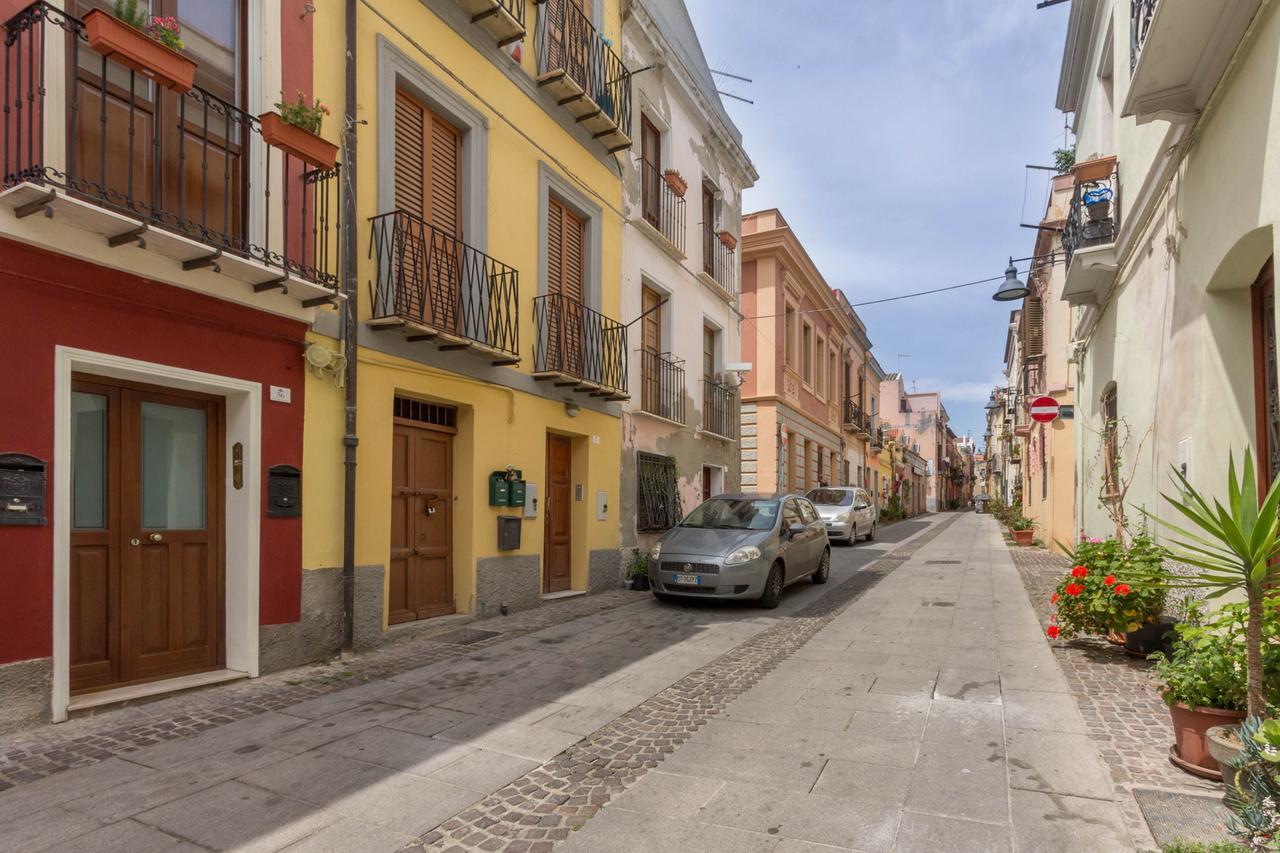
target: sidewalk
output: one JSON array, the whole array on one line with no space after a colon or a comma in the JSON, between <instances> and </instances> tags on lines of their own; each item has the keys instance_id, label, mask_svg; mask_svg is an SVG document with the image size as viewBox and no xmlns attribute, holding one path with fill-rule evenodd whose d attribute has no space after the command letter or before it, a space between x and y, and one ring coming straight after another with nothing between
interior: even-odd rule
<instances>
[{"instance_id":1,"label":"sidewalk","mask_svg":"<svg viewBox=\"0 0 1280 853\"><path fill-rule=\"evenodd\" d=\"M572 836L562 849L586 853L680 850L791 853L843 850L960 851L1131 851L1151 844L1127 832L1106 768L1085 728L994 522L986 516L966 515L878 582L800 648Z\"/></svg>"},{"instance_id":2,"label":"sidewalk","mask_svg":"<svg viewBox=\"0 0 1280 853\"><path fill-rule=\"evenodd\" d=\"M469 647L450 646L440 638L409 641L341 667L235 684L47 728L0 741L9 790L0 792L0 848L24 850L396 850L443 825L471 826L461 818L491 800L494 791L530 806L520 813L522 829L497 846L537 853L583 820L671 750L677 728L690 733L833 618L836 606L883 577L866 567L911 534L936 532L954 516L893 525L875 545L837 549L830 585L796 584L776 612L712 602L670 607L638 594L608 594L613 598L574 605L587 615L551 624L553 608L472 626L500 632ZM550 805L562 769L578 775L570 781L599 788L584 802ZM608 753L632 770L625 774L609 772L601 756ZM592 755L592 771L575 762ZM502 823L483 816L477 822L492 827ZM525 793L510 793L514 779Z\"/></svg>"}]
</instances>

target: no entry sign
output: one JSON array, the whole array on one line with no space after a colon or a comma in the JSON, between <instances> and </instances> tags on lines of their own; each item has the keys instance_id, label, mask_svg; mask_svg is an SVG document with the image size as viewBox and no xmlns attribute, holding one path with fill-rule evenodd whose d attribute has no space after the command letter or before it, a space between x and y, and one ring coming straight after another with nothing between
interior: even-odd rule
<instances>
[{"instance_id":1,"label":"no entry sign","mask_svg":"<svg viewBox=\"0 0 1280 853\"><path fill-rule=\"evenodd\" d=\"M1047 396L1040 396L1032 401L1029 408L1031 419L1039 423L1049 423L1059 418L1060 408L1058 403L1054 398Z\"/></svg>"}]
</instances>

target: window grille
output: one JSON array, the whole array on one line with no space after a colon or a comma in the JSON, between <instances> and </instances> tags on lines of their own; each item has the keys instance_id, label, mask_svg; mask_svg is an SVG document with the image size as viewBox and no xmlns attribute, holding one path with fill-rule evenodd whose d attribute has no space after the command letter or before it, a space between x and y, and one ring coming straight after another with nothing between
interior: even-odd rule
<instances>
[{"instance_id":1,"label":"window grille","mask_svg":"<svg viewBox=\"0 0 1280 853\"><path fill-rule=\"evenodd\" d=\"M664 531L674 526L683 516L677 485L677 470L675 458L643 452L637 452L638 497L637 531Z\"/></svg>"},{"instance_id":2,"label":"window grille","mask_svg":"<svg viewBox=\"0 0 1280 853\"><path fill-rule=\"evenodd\" d=\"M405 398L396 397L394 401L394 417L450 429L456 429L457 411L454 407Z\"/></svg>"}]
</instances>

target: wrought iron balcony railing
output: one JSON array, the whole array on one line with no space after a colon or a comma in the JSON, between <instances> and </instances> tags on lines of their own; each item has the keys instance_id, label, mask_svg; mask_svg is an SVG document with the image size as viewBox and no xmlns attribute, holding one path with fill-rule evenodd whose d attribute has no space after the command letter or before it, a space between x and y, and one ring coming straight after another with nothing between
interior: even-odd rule
<instances>
[{"instance_id":1,"label":"wrought iron balcony railing","mask_svg":"<svg viewBox=\"0 0 1280 853\"><path fill-rule=\"evenodd\" d=\"M641 161L642 213L644 220L661 234L675 248L683 254L685 250L686 236L686 200L674 192L659 169L650 163Z\"/></svg>"},{"instance_id":2,"label":"wrought iron balcony railing","mask_svg":"<svg viewBox=\"0 0 1280 853\"><path fill-rule=\"evenodd\" d=\"M371 218L370 256L375 262L375 279L370 284L373 318L369 323L376 328L401 328L411 340L433 339L443 349L475 349L487 355L497 364L519 363L518 294L518 271L431 225L414 213L398 210Z\"/></svg>"},{"instance_id":3,"label":"wrought iron balcony railing","mask_svg":"<svg viewBox=\"0 0 1280 853\"><path fill-rule=\"evenodd\" d=\"M315 168L264 142L260 119L196 85L184 94L172 94L136 71L90 49L85 23L44 2L35 2L5 22L3 201L21 217L41 212L57 220L64 211L77 226L104 232L110 246L136 245L177 258L186 270L211 269L251 283L256 291L291 288L307 305L331 301L338 283L339 200L338 169ZM250 182L251 162L261 161L261 183ZM85 202L100 213L85 217Z\"/></svg>"},{"instance_id":4,"label":"wrought iron balcony railing","mask_svg":"<svg viewBox=\"0 0 1280 853\"><path fill-rule=\"evenodd\" d=\"M857 434L869 437L871 430L871 424L869 415L863 411L860 405L853 398L847 397L843 400L843 415L842 420L844 427Z\"/></svg>"},{"instance_id":5,"label":"wrought iron balcony railing","mask_svg":"<svg viewBox=\"0 0 1280 853\"><path fill-rule=\"evenodd\" d=\"M561 385L609 399L627 399L627 363L626 326L560 293L551 293L534 299L536 341L534 353L534 377L540 379L550 379Z\"/></svg>"},{"instance_id":6,"label":"wrought iron balcony railing","mask_svg":"<svg viewBox=\"0 0 1280 853\"><path fill-rule=\"evenodd\" d=\"M878 425L870 432L870 443L873 448L883 448L886 440L885 429L883 425Z\"/></svg>"},{"instance_id":7,"label":"wrought iron balcony railing","mask_svg":"<svg viewBox=\"0 0 1280 853\"><path fill-rule=\"evenodd\" d=\"M736 292L735 271L735 250L729 248L722 241L718 230L710 224L704 224L702 229L703 257L703 272L731 293Z\"/></svg>"},{"instance_id":8,"label":"wrought iron balcony railing","mask_svg":"<svg viewBox=\"0 0 1280 853\"><path fill-rule=\"evenodd\" d=\"M731 385L719 382L709 378L703 378L703 407L702 430L729 439L736 439L738 420L737 389Z\"/></svg>"},{"instance_id":9,"label":"wrought iron balcony railing","mask_svg":"<svg viewBox=\"0 0 1280 853\"><path fill-rule=\"evenodd\" d=\"M1113 244L1118 234L1120 222L1118 191L1118 164L1114 164L1107 176L1091 180L1077 180L1074 190L1067 219L1060 237L1068 270L1075 253L1083 248Z\"/></svg>"},{"instance_id":10,"label":"wrought iron balcony railing","mask_svg":"<svg viewBox=\"0 0 1280 853\"><path fill-rule=\"evenodd\" d=\"M639 352L641 363L641 409L648 413L684 424L686 413L685 372L682 361L676 360L668 353L660 353L642 348Z\"/></svg>"},{"instance_id":11,"label":"wrought iron balcony railing","mask_svg":"<svg viewBox=\"0 0 1280 853\"><path fill-rule=\"evenodd\" d=\"M539 11L536 38L538 84L550 90L561 105L567 107L584 126L612 152L632 147L628 132L631 125L631 76L620 57L597 31L581 8L570 0L537 0Z\"/></svg>"},{"instance_id":12,"label":"wrought iron balcony railing","mask_svg":"<svg viewBox=\"0 0 1280 853\"><path fill-rule=\"evenodd\" d=\"M521 40L526 36L525 21L525 0L457 0L458 4L469 14L472 23L484 27L495 39L500 47Z\"/></svg>"},{"instance_id":13,"label":"wrought iron balcony railing","mask_svg":"<svg viewBox=\"0 0 1280 853\"><path fill-rule=\"evenodd\" d=\"M1150 29L1151 22L1158 4L1159 0L1131 0L1130 46L1131 72L1136 66Z\"/></svg>"}]
</instances>

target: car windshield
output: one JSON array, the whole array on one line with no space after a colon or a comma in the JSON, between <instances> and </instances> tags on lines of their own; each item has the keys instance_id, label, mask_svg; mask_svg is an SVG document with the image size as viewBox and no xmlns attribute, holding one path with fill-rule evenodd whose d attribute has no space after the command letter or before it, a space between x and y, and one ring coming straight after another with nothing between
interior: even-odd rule
<instances>
[{"instance_id":1,"label":"car windshield","mask_svg":"<svg viewBox=\"0 0 1280 853\"><path fill-rule=\"evenodd\" d=\"M775 500L766 500L714 498L704 502L694 510L681 522L680 526L685 528L714 529L765 530L772 528L777 518L779 503Z\"/></svg>"},{"instance_id":2,"label":"car windshield","mask_svg":"<svg viewBox=\"0 0 1280 853\"><path fill-rule=\"evenodd\" d=\"M820 506L850 506L853 502L853 492L849 490L822 488L816 488L809 491L806 496L813 504Z\"/></svg>"}]
</instances>

